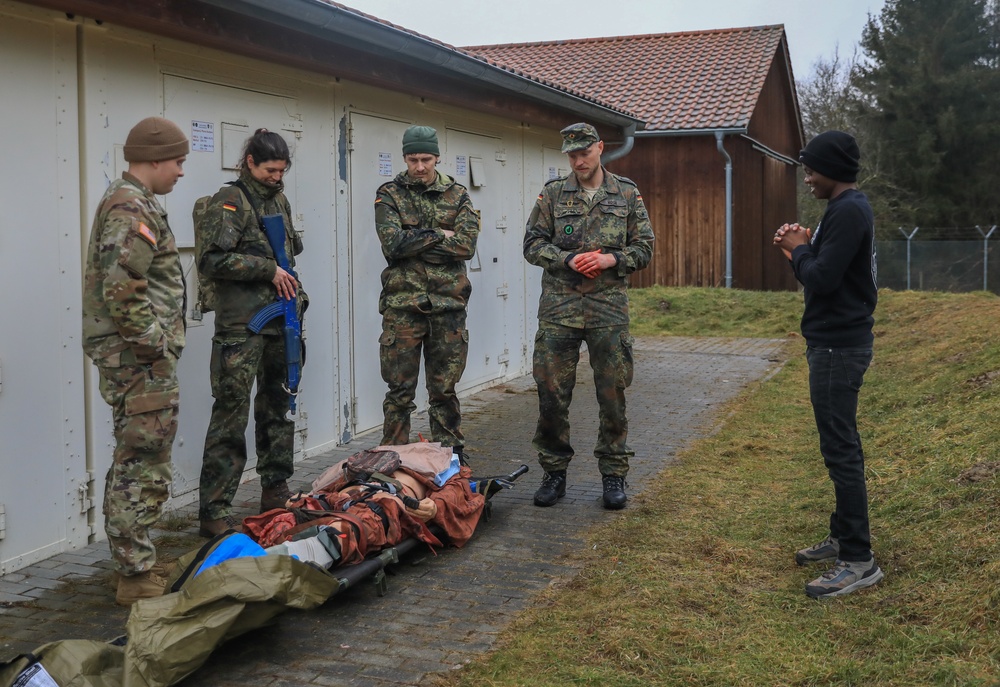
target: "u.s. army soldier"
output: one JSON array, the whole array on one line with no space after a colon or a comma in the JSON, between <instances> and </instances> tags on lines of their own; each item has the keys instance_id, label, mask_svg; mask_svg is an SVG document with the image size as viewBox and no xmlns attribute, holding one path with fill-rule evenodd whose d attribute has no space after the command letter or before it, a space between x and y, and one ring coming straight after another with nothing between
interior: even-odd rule
<instances>
[{"instance_id":1,"label":"u.s. army soldier","mask_svg":"<svg viewBox=\"0 0 1000 687\"><path fill-rule=\"evenodd\" d=\"M129 170L109 186L97 207L90 238L83 288L83 349L99 369L101 395L112 408L116 444L111 468L107 474L104 504L105 528L119 578L115 601L125 606L138 599L162 595L165 585L163 565L157 564L155 549L148 531L158 521L172 481L171 451L180 399L176 367L185 343L185 283L175 239L167 221L167 214L154 195L170 193L181 176L190 143L176 124L156 116L140 121L129 133L123 151Z\"/></svg>"},{"instance_id":2,"label":"u.s. army soldier","mask_svg":"<svg viewBox=\"0 0 1000 687\"><path fill-rule=\"evenodd\" d=\"M570 443L569 409L582 342L587 343L601 413L598 440L594 451L603 480L604 508L619 509L626 505L625 480L632 451L627 444L627 423L624 391L633 379L633 358L626 281L628 275L649 265L654 237L640 193L632 181L607 171L600 163L604 145L594 127L581 122L562 129L562 152L567 153L574 173L548 182L543 188L528 219L523 247L525 260L544 269L533 358L533 375L537 385L540 412L533 444L545 474L533 502L538 506L553 506L566 492L567 468L575 453Z\"/></svg>"}]
</instances>

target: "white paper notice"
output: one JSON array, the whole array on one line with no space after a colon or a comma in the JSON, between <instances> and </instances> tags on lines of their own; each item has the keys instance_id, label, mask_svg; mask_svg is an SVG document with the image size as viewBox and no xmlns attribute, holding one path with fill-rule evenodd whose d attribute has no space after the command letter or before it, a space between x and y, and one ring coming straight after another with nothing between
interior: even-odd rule
<instances>
[{"instance_id":1,"label":"white paper notice","mask_svg":"<svg viewBox=\"0 0 1000 687\"><path fill-rule=\"evenodd\" d=\"M455 168L457 177L463 177L467 176L468 171L467 156L461 155L457 155L455 159L456 161Z\"/></svg>"},{"instance_id":2,"label":"white paper notice","mask_svg":"<svg viewBox=\"0 0 1000 687\"><path fill-rule=\"evenodd\" d=\"M556 167L550 166L548 169L548 180L550 180L554 179L558 176Z\"/></svg>"},{"instance_id":3,"label":"white paper notice","mask_svg":"<svg viewBox=\"0 0 1000 687\"><path fill-rule=\"evenodd\" d=\"M191 148L193 151L214 152L214 123L202 121L192 120Z\"/></svg>"},{"instance_id":4,"label":"white paper notice","mask_svg":"<svg viewBox=\"0 0 1000 687\"><path fill-rule=\"evenodd\" d=\"M59 687L55 680L51 677L40 663L36 663L23 671L12 683L12 687Z\"/></svg>"},{"instance_id":5,"label":"white paper notice","mask_svg":"<svg viewBox=\"0 0 1000 687\"><path fill-rule=\"evenodd\" d=\"M392 165L392 153L379 152L379 175L382 176L389 177L393 176Z\"/></svg>"}]
</instances>

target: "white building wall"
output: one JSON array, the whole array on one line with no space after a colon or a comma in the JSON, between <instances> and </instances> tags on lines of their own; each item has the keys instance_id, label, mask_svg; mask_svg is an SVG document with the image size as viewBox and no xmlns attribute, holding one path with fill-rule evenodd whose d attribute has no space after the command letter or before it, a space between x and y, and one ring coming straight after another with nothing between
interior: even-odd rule
<instances>
[{"instance_id":1,"label":"white building wall","mask_svg":"<svg viewBox=\"0 0 1000 687\"><path fill-rule=\"evenodd\" d=\"M121 149L130 127L148 115L166 116L188 131L210 124L211 132L189 156L184 177L164 200L189 279L188 343L178 367L182 392L178 434L174 447L174 505L196 501L202 448L212 401L208 380L213 315L196 313L191 210L194 200L236 177L231 168L246 137L260 126L282 133L293 149L293 167L286 181L297 228L304 233L305 250L297 264L311 303L306 319L308 354L297 418L296 457L315 454L380 425L384 385L378 372L377 343L381 325L376 305L383 261L374 229L374 188L405 168L400 151L401 132L413 122L438 128L442 149L441 169L467 185L483 220L479 256L471 265L470 358L460 390L467 393L529 372L540 274L520 257L524 221L547 174L558 132L529 130L522 124L412 97L248 59L0 0L0 59L10 68L0 71L0 91L18 96L0 98L0 125L14 133L4 145L17 173L4 176L0 227L0 287L3 291L0 334L0 574L104 536L100 506L113 444L110 412L97 392L97 374L80 349L81 267L94 210L104 189L125 167Z\"/></svg>"},{"instance_id":2,"label":"white building wall","mask_svg":"<svg viewBox=\"0 0 1000 687\"><path fill-rule=\"evenodd\" d=\"M75 25L24 6L1 6L0 13L0 122L4 130L3 180L0 184L0 355L0 573L22 567L66 549L86 544L89 538L84 381L80 355L80 205L78 155Z\"/></svg>"}]
</instances>

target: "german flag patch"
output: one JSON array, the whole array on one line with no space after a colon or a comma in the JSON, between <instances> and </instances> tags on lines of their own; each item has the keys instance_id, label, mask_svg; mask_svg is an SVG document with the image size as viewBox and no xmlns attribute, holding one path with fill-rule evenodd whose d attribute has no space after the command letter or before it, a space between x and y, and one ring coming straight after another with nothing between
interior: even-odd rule
<instances>
[{"instance_id":1,"label":"german flag patch","mask_svg":"<svg viewBox=\"0 0 1000 687\"><path fill-rule=\"evenodd\" d=\"M223 205L223 209L229 211L234 212L237 210L237 206L231 203L226 203Z\"/></svg>"},{"instance_id":2,"label":"german flag patch","mask_svg":"<svg viewBox=\"0 0 1000 687\"><path fill-rule=\"evenodd\" d=\"M140 222L136 232L155 248L157 247L157 241L156 237L150 229L145 223Z\"/></svg>"}]
</instances>

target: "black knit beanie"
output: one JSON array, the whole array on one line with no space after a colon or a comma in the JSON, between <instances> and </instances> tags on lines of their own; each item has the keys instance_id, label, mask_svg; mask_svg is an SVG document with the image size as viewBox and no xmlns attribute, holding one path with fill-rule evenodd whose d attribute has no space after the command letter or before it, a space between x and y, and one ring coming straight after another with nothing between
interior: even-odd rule
<instances>
[{"instance_id":1,"label":"black knit beanie","mask_svg":"<svg viewBox=\"0 0 1000 687\"><path fill-rule=\"evenodd\" d=\"M813 138L800 153L799 160L807 167L835 181L851 183L856 181L859 169L860 149L854 137L844 132L832 130L821 133Z\"/></svg>"}]
</instances>

